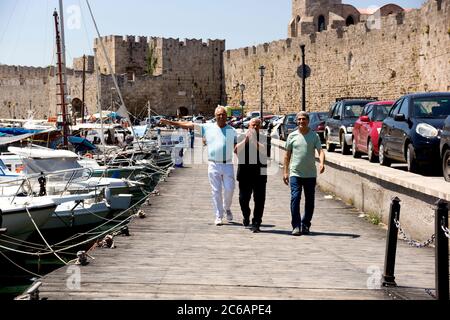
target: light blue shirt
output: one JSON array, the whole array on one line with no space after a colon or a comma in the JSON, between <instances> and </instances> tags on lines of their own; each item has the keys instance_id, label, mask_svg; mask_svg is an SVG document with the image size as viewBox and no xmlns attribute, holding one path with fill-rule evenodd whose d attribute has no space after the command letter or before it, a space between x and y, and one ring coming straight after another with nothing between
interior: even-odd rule
<instances>
[{"instance_id":1,"label":"light blue shirt","mask_svg":"<svg viewBox=\"0 0 450 320\"><path fill-rule=\"evenodd\" d=\"M234 147L237 142L237 137L235 129L227 124L224 128L220 128L216 123L209 123L207 124L201 124L201 135L206 139L206 143L208 148L208 160L210 161L231 163L232 161L234 151Z\"/></svg>"}]
</instances>

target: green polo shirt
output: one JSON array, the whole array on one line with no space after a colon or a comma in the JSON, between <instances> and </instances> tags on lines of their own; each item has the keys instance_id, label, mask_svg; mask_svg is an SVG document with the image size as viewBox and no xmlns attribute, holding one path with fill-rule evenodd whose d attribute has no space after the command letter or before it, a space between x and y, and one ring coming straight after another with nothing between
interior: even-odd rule
<instances>
[{"instance_id":1,"label":"green polo shirt","mask_svg":"<svg viewBox=\"0 0 450 320\"><path fill-rule=\"evenodd\" d=\"M317 133L311 130L305 135L301 134L298 129L290 134L287 139L285 148L292 152L290 163L290 176L295 176L303 178L313 178L317 177L317 171L315 163L315 150L320 151L322 148L320 139Z\"/></svg>"}]
</instances>

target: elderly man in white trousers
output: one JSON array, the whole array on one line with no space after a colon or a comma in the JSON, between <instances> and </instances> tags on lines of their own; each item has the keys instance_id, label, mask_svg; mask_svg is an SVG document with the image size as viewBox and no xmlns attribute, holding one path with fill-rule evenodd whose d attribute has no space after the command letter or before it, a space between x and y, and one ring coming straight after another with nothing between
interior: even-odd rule
<instances>
[{"instance_id":1,"label":"elderly man in white trousers","mask_svg":"<svg viewBox=\"0 0 450 320\"><path fill-rule=\"evenodd\" d=\"M233 215L231 211L231 207L235 184L234 170L232 161L233 159L234 148L237 142L237 137L235 129L226 123L227 115L225 108L221 107L217 107L215 113L216 123L201 124L195 124L192 122L176 122L162 119L161 123L180 127L184 129L194 129L195 125L200 126L202 135L208 147L208 176L212 191L212 197L215 214L215 225L219 226L223 224L223 219L225 215L228 222L233 221Z\"/></svg>"}]
</instances>

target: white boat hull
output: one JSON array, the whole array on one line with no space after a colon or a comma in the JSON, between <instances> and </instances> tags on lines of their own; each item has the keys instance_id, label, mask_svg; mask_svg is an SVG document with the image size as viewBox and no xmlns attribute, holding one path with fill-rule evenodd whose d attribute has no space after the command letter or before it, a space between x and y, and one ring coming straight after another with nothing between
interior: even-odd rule
<instances>
[{"instance_id":1,"label":"white boat hull","mask_svg":"<svg viewBox=\"0 0 450 320\"><path fill-rule=\"evenodd\" d=\"M43 225L42 230L47 230L64 229L94 224L103 222L111 211L109 205L104 201L96 203L88 203L76 205L77 204L73 201L71 202L67 202L60 204L47 222Z\"/></svg>"},{"instance_id":2,"label":"white boat hull","mask_svg":"<svg viewBox=\"0 0 450 320\"><path fill-rule=\"evenodd\" d=\"M2 228L7 228L6 235L19 239L24 240L34 231L36 230L33 223L29 217L24 205L22 204L8 204L4 205L2 203ZM27 205L28 210L32 217L38 228L42 227L50 218L58 206L48 198L48 201L41 201L35 204L31 203Z\"/></svg>"}]
</instances>

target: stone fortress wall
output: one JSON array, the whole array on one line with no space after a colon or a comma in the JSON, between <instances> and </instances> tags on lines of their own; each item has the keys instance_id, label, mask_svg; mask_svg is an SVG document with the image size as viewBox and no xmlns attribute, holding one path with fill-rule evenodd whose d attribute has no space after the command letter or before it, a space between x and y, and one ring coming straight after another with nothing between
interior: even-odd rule
<instances>
[{"instance_id":1,"label":"stone fortress wall","mask_svg":"<svg viewBox=\"0 0 450 320\"><path fill-rule=\"evenodd\" d=\"M311 77L307 79L306 102L307 110L327 111L329 106L337 97L348 96L373 96L383 99L394 99L408 92L429 91L450 91L450 0L428 0L421 9L400 12L380 17L379 28L372 28L366 23L330 28L325 31L304 34L298 30L288 29L298 32L293 37L256 46L225 51L224 58L225 87L228 105L239 105L240 93L238 87L240 83L245 83L244 99L249 109L259 111L260 95L260 79L258 67L263 64L266 68L264 80L264 109L274 113L298 112L301 108L301 81L296 72L301 63L301 43L306 45L306 63L312 69ZM299 4L294 0L294 7ZM333 0L333 7L338 2Z\"/></svg>"},{"instance_id":2,"label":"stone fortress wall","mask_svg":"<svg viewBox=\"0 0 450 320\"><path fill-rule=\"evenodd\" d=\"M289 38L255 46L225 51L225 40L184 40L153 37L118 36L113 35L101 38L111 62L127 107L134 114L146 114L145 106L148 100L154 111L160 114L176 114L178 108L184 107L190 112L212 114L217 104L239 105L240 95L239 84L245 83L244 99L251 110L259 110L260 86L259 65L265 65L264 90L265 110L275 113L297 112L301 107L301 81L295 72L301 63L300 43L306 45L306 62L312 69L311 77L307 79L307 110L326 110L337 97L348 96L376 96L381 99L394 99L407 92L428 91L450 91L450 0L428 0L421 9L406 11L392 3L380 9L380 19L372 21L371 16L337 0L293 0L292 18L288 25ZM39 118L57 114L55 67L42 68L0 65L0 118L25 118L30 108L35 111L35 117ZM98 82L94 69L94 57L87 56L86 103L89 112L96 112L97 91L101 91L101 103L104 109L119 101L101 46L99 38L94 40L94 49L101 74ZM68 94L73 98L81 99L81 81L82 58L75 58L72 69L67 70ZM150 49L156 64L152 74L147 74L147 61ZM316 32L321 15L325 31Z\"/></svg>"},{"instance_id":3,"label":"stone fortress wall","mask_svg":"<svg viewBox=\"0 0 450 320\"><path fill-rule=\"evenodd\" d=\"M179 107L184 107L189 111L208 113L221 103L223 89L222 78L223 53L225 49L225 40L209 40L205 44L202 40L192 39L187 40L125 36L105 36L102 40L128 110L133 114L145 116L147 112L145 106L149 100L153 111L162 114L175 115ZM31 104L37 118L45 117L57 114L57 104L55 68L41 68L1 65L0 70L0 118L26 118ZM94 40L94 51L97 55L100 74L98 82L94 66L94 57L86 56L86 83L85 100L89 113L97 113L97 92L101 91L101 104L105 109L111 106L111 101L116 108L120 100L114 85L99 39ZM81 99L83 58L74 58L73 69L67 69L67 83L68 95L73 99ZM150 46L153 50L153 56L156 60L156 65L152 74L147 74L147 59Z\"/></svg>"}]
</instances>

